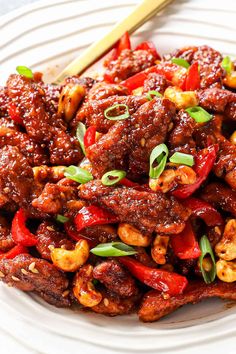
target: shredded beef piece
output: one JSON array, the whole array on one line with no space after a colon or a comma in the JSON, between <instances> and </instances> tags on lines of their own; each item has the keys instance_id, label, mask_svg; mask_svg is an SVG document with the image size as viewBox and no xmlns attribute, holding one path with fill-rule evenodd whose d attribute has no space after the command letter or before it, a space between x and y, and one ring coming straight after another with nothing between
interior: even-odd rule
<instances>
[{"instance_id":1,"label":"shredded beef piece","mask_svg":"<svg viewBox=\"0 0 236 354\"><path fill-rule=\"evenodd\" d=\"M21 254L12 259L4 259L0 261L0 270L5 276L0 279L6 283L10 284L23 291L32 291L41 296L44 300L53 305L59 307L66 307L70 306L69 298L64 298L62 294L68 288L68 281L65 275L54 267L54 266L45 260L35 258L27 254ZM31 271L28 267L34 263L36 272ZM22 269L26 270L23 274Z\"/></svg>"},{"instance_id":2,"label":"shredded beef piece","mask_svg":"<svg viewBox=\"0 0 236 354\"><path fill-rule=\"evenodd\" d=\"M155 146L165 141L166 136L168 131L170 122L175 114L175 107L173 103L166 99L155 98L144 104L129 118L118 122L109 129L108 133L103 136L99 141L87 149L87 156L92 164L94 174L99 178L107 171L115 169L120 169L129 170L130 174L137 177L147 174L149 167L149 157L152 150Z\"/></svg>"},{"instance_id":3,"label":"shredded beef piece","mask_svg":"<svg viewBox=\"0 0 236 354\"><path fill-rule=\"evenodd\" d=\"M7 145L16 146L17 146L20 152L26 157L28 161L31 166L37 166L43 164L47 164L49 161L48 157L44 149L37 143L30 139L28 135L15 130L11 129L1 126L0 129L0 148L1 148Z\"/></svg>"},{"instance_id":4,"label":"shredded beef piece","mask_svg":"<svg viewBox=\"0 0 236 354\"><path fill-rule=\"evenodd\" d=\"M120 265L118 261L111 259L113 260L108 260L103 262L96 266L93 270L93 277L101 282L106 288L115 293L121 297L128 297L136 295L138 293L138 289L135 283L135 281L125 268Z\"/></svg>"},{"instance_id":5,"label":"shredded beef piece","mask_svg":"<svg viewBox=\"0 0 236 354\"><path fill-rule=\"evenodd\" d=\"M31 197L33 188L34 188L33 171L27 160L19 151L17 147L11 146L4 146L0 151L0 193L1 193L11 200L20 205L26 205L29 201Z\"/></svg>"},{"instance_id":6,"label":"shredded beef piece","mask_svg":"<svg viewBox=\"0 0 236 354\"><path fill-rule=\"evenodd\" d=\"M152 267L153 268L157 267L157 263L153 260L149 254L147 253L146 248L142 247L135 247L136 254L134 254L134 258L143 264L148 267Z\"/></svg>"},{"instance_id":7,"label":"shredded beef piece","mask_svg":"<svg viewBox=\"0 0 236 354\"><path fill-rule=\"evenodd\" d=\"M0 87L0 118L3 117L9 116L8 115L8 105L9 99L7 95L7 91L5 87Z\"/></svg>"},{"instance_id":8,"label":"shredded beef piece","mask_svg":"<svg viewBox=\"0 0 236 354\"><path fill-rule=\"evenodd\" d=\"M68 200L76 199L77 197L77 188L72 186L66 186L58 184L48 183L47 183L44 188L41 194L36 198L32 201L32 206L37 209L45 213L52 214L56 214L61 213L62 210Z\"/></svg>"},{"instance_id":9,"label":"shredded beef piece","mask_svg":"<svg viewBox=\"0 0 236 354\"><path fill-rule=\"evenodd\" d=\"M95 84L94 85L90 90L88 94L87 99L89 101L99 100L107 98L111 96L115 96L115 95L119 96L123 96L128 95L128 89L124 86L116 84L109 84L105 82L99 82Z\"/></svg>"},{"instance_id":10,"label":"shredded beef piece","mask_svg":"<svg viewBox=\"0 0 236 354\"><path fill-rule=\"evenodd\" d=\"M236 189L236 146L231 143L226 139L222 136L220 138L219 136L217 142L219 143L220 149L218 153L217 159L214 165L214 166L213 170L217 177L219 177L224 178L227 183L232 187L230 188Z\"/></svg>"},{"instance_id":11,"label":"shredded beef piece","mask_svg":"<svg viewBox=\"0 0 236 354\"><path fill-rule=\"evenodd\" d=\"M190 283L183 294L172 296L166 299L164 299L162 295L158 291L154 290L149 291L144 297L140 308L138 313L139 319L145 322L152 322L157 320L171 313L180 307L186 304L191 303L195 304L205 298L215 297L219 297L223 299L236 300L236 283L227 283L219 281L209 284L207 284L202 281L196 281L191 283Z\"/></svg>"},{"instance_id":12,"label":"shredded beef piece","mask_svg":"<svg viewBox=\"0 0 236 354\"><path fill-rule=\"evenodd\" d=\"M6 252L11 249L15 245L11 235L11 232L10 227L6 219L0 215L0 251L2 252Z\"/></svg>"},{"instance_id":13,"label":"shredded beef piece","mask_svg":"<svg viewBox=\"0 0 236 354\"><path fill-rule=\"evenodd\" d=\"M219 113L224 112L227 105L229 103L234 100L235 100L236 94L224 89L214 88L209 88L207 89L198 91L197 93L199 101L199 105L205 109Z\"/></svg>"},{"instance_id":14,"label":"shredded beef piece","mask_svg":"<svg viewBox=\"0 0 236 354\"><path fill-rule=\"evenodd\" d=\"M154 90L162 94L164 94L165 89L168 87L168 83L165 77L162 75L155 73L150 73L147 78L144 82L143 89L143 94L147 93L150 91Z\"/></svg>"},{"instance_id":15,"label":"shredded beef piece","mask_svg":"<svg viewBox=\"0 0 236 354\"><path fill-rule=\"evenodd\" d=\"M1 117L0 120L0 126L1 128L5 127L6 128L13 129L15 131L20 131L20 128L18 124L13 121L10 117Z\"/></svg>"},{"instance_id":16,"label":"shredded beef piece","mask_svg":"<svg viewBox=\"0 0 236 354\"><path fill-rule=\"evenodd\" d=\"M156 58L151 51L147 50L141 50L133 51L128 49L124 49L121 53L117 60L111 61L108 65L106 69L104 77L106 78L109 77L109 81L118 83L119 82L126 79L131 76L145 69L154 65Z\"/></svg>"},{"instance_id":17,"label":"shredded beef piece","mask_svg":"<svg viewBox=\"0 0 236 354\"><path fill-rule=\"evenodd\" d=\"M169 142L170 146L173 151L180 151L186 153L195 153L195 148L196 144L193 138L193 134L195 129L196 129L197 124L193 118L186 112L184 110L180 110L178 114L174 117L173 121L174 123L174 127L170 134L169 138Z\"/></svg>"},{"instance_id":18,"label":"shredded beef piece","mask_svg":"<svg viewBox=\"0 0 236 354\"><path fill-rule=\"evenodd\" d=\"M65 131L66 129L65 124L62 119L54 114L50 115L48 111L48 102L46 102L46 96L45 92L40 84L20 75L11 75L7 81L8 94L13 103L17 106L20 111L26 130L30 138L39 143L44 143L49 142L49 148L51 155L50 162L54 164L62 163L69 164L76 164L82 159L82 153L78 142Z\"/></svg>"},{"instance_id":19,"label":"shredded beef piece","mask_svg":"<svg viewBox=\"0 0 236 354\"><path fill-rule=\"evenodd\" d=\"M236 191L231 190L230 188L220 183L211 183L205 187L201 195L201 198L218 208L220 208L225 211L229 212L234 216L236 217Z\"/></svg>"},{"instance_id":20,"label":"shredded beef piece","mask_svg":"<svg viewBox=\"0 0 236 354\"><path fill-rule=\"evenodd\" d=\"M98 305L91 307L91 310L97 313L103 314L104 315L113 316L129 314L134 312L137 307L138 303L140 300L140 294L130 297L126 298L122 298L119 296L109 291L104 290L99 292L103 293L102 294L104 300L99 303Z\"/></svg>"},{"instance_id":21,"label":"shredded beef piece","mask_svg":"<svg viewBox=\"0 0 236 354\"><path fill-rule=\"evenodd\" d=\"M42 258L47 259L51 261L50 251L49 246L53 246L56 248L61 248L62 246L66 249L71 250L69 249L74 249L74 242L69 239L68 238L65 233L59 231L57 225L55 225L55 223L48 221L43 221L39 226L37 230L36 235L38 242L36 246L37 250L41 256Z\"/></svg>"},{"instance_id":22,"label":"shredded beef piece","mask_svg":"<svg viewBox=\"0 0 236 354\"><path fill-rule=\"evenodd\" d=\"M17 106L21 113L22 118L27 132L31 138L35 141L40 143L50 141L52 135L51 122L49 114L45 111L45 93L43 89L36 83L31 80L23 76L14 74L9 77L7 84L8 94L13 103Z\"/></svg>"},{"instance_id":23,"label":"shredded beef piece","mask_svg":"<svg viewBox=\"0 0 236 354\"><path fill-rule=\"evenodd\" d=\"M62 130L58 129L55 129L51 140L49 144L50 158L50 162L55 165L65 165L67 166L73 164L77 164L82 160L83 156L83 154L81 150L80 145L76 137L72 137L68 134Z\"/></svg>"},{"instance_id":24,"label":"shredded beef piece","mask_svg":"<svg viewBox=\"0 0 236 354\"><path fill-rule=\"evenodd\" d=\"M131 188L121 187L105 187L99 180L95 180L82 185L81 185L79 194L82 199L89 200L91 203L98 204L108 209L119 217L120 221L132 224L145 233L151 233L154 231L165 234L172 233L174 234L182 231L190 214L190 211L184 207L172 197L169 198L161 192L151 193L153 192L139 191Z\"/></svg>"},{"instance_id":25,"label":"shredded beef piece","mask_svg":"<svg viewBox=\"0 0 236 354\"><path fill-rule=\"evenodd\" d=\"M233 100L233 101L228 103L226 106L224 113L226 116L228 118L234 121L236 121L236 96L234 93Z\"/></svg>"},{"instance_id":26,"label":"shredded beef piece","mask_svg":"<svg viewBox=\"0 0 236 354\"><path fill-rule=\"evenodd\" d=\"M139 107L147 101L146 97L142 96L141 97L137 96L113 96L103 99L99 100L89 101L83 105L83 106L78 112L76 117L76 121L73 122L73 125L77 125L79 121L85 121L86 126L96 126L96 130L99 132L106 133L117 121L110 120L104 117L104 111L110 107L117 104L125 104L128 106L130 115L134 113ZM115 115L119 115L122 110L118 108L116 111L112 112Z\"/></svg>"},{"instance_id":27,"label":"shredded beef piece","mask_svg":"<svg viewBox=\"0 0 236 354\"><path fill-rule=\"evenodd\" d=\"M58 109L58 104L60 95L62 88L62 86L58 86L49 84L43 84L42 87L45 92L45 108L48 113L52 116L56 114ZM56 116L55 119L57 119Z\"/></svg>"},{"instance_id":28,"label":"shredded beef piece","mask_svg":"<svg viewBox=\"0 0 236 354\"><path fill-rule=\"evenodd\" d=\"M112 242L113 241L118 237L116 230L112 225L106 224L108 225L95 225L88 227L84 228L80 233L84 236L92 241L97 244L100 243Z\"/></svg>"}]
</instances>

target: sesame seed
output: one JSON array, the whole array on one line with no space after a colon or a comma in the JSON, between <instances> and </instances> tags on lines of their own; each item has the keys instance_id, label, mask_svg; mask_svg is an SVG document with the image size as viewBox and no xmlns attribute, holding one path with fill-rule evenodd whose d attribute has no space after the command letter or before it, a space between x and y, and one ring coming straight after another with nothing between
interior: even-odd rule
<instances>
[{"instance_id":1,"label":"sesame seed","mask_svg":"<svg viewBox=\"0 0 236 354\"><path fill-rule=\"evenodd\" d=\"M33 262L28 266L30 267L28 267L31 272L37 274L35 273L39 273L39 272L35 267L35 262Z\"/></svg>"},{"instance_id":2,"label":"sesame seed","mask_svg":"<svg viewBox=\"0 0 236 354\"><path fill-rule=\"evenodd\" d=\"M20 281L20 279L14 276L10 277L13 279L11 280L18 281L16 282Z\"/></svg>"},{"instance_id":3,"label":"sesame seed","mask_svg":"<svg viewBox=\"0 0 236 354\"><path fill-rule=\"evenodd\" d=\"M106 298L105 297L103 301L105 306L107 307L109 304L109 300Z\"/></svg>"},{"instance_id":4,"label":"sesame seed","mask_svg":"<svg viewBox=\"0 0 236 354\"><path fill-rule=\"evenodd\" d=\"M140 142L141 146L144 147L146 142L145 138L142 138Z\"/></svg>"},{"instance_id":5,"label":"sesame seed","mask_svg":"<svg viewBox=\"0 0 236 354\"><path fill-rule=\"evenodd\" d=\"M9 187L5 187L3 190L4 194L5 192L6 194L10 192L10 188Z\"/></svg>"},{"instance_id":6,"label":"sesame seed","mask_svg":"<svg viewBox=\"0 0 236 354\"><path fill-rule=\"evenodd\" d=\"M26 271L26 270L22 268L21 271L24 275L28 275L28 271Z\"/></svg>"},{"instance_id":7,"label":"sesame seed","mask_svg":"<svg viewBox=\"0 0 236 354\"><path fill-rule=\"evenodd\" d=\"M70 292L69 290L65 290L62 294L62 295L64 298L68 296Z\"/></svg>"},{"instance_id":8,"label":"sesame seed","mask_svg":"<svg viewBox=\"0 0 236 354\"><path fill-rule=\"evenodd\" d=\"M1 270L0 272L0 276L1 278L5 277L5 275Z\"/></svg>"},{"instance_id":9,"label":"sesame seed","mask_svg":"<svg viewBox=\"0 0 236 354\"><path fill-rule=\"evenodd\" d=\"M55 247L53 245L49 245L48 248L50 251L53 251Z\"/></svg>"},{"instance_id":10,"label":"sesame seed","mask_svg":"<svg viewBox=\"0 0 236 354\"><path fill-rule=\"evenodd\" d=\"M55 229L53 227L49 226L45 227L47 228L47 230L51 231L55 231Z\"/></svg>"},{"instance_id":11,"label":"sesame seed","mask_svg":"<svg viewBox=\"0 0 236 354\"><path fill-rule=\"evenodd\" d=\"M62 249L66 249L66 245L63 244L63 246L62 244L60 248Z\"/></svg>"}]
</instances>

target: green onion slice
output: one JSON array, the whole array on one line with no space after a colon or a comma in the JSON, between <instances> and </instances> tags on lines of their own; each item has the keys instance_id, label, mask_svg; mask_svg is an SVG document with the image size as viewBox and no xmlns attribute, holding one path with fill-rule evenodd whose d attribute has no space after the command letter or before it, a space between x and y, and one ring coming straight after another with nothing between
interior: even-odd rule
<instances>
[{"instance_id":1,"label":"green onion slice","mask_svg":"<svg viewBox=\"0 0 236 354\"><path fill-rule=\"evenodd\" d=\"M214 254L209 241L206 235L205 235L200 239L200 243L199 243L201 251L202 252L200 257L199 258L200 268L205 282L208 284L214 281L214 280L216 276L216 266ZM212 268L208 273L203 267L203 260L206 255L210 254L208 255L210 255L212 262Z\"/></svg>"},{"instance_id":2,"label":"green onion slice","mask_svg":"<svg viewBox=\"0 0 236 354\"><path fill-rule=\"evenodd\" d=\"M186 109L186 112L193 118L194 118L197 123L204 123L210 121L212 119L212 115L210 114L205 110L202 107L198 106L193 106L195 107L190 107Z\"/></svg>"},{"instance_id":3,"label":"green onion slice","mask_svg":"<svg viewBox=\"0 0 236 354\"><path fill-rule=\"evenodd\" d=\"M150 163L149 176L152 178L159 178L164 169L166 164L169 151L168 150L167 146L164 144L158 144L152 151L150 157ZM156 160L158 163L159 164L155 167L153 167L153 165Z\"/></svg>"},{"instance_id":4,"label":"green onion slice","mask_svg":"<svg viewBox=\"0 0 236 354\"><path fill-rule=\"evenodd\" d=\"M57 214L56 219L58 222L64 223L69 221L69 218L59 214Z\"/></svg>"},{"instance_id":5,"label":"green onion slice","mask_svg":"<svg viewBox=\"0 0 236 354\"><path fill-rule=\"evenodd\" d=\"M187 69L189 68L190 64L185 60L181 58L179 58L173 57L171 60L171 62L178 65L186 68Z\"/></svg>"},{"instance_id":6,"label":"green onion slice","mask_svg":"<svg viewBox=\"0 0 236 354\"><path fill-rule=\"evenodd\" d=\"M104 111L104 115L107 119L112 120L121 120L126 119L130 117L129 108L126 104L116 104L108 108ZM117 115L112 115L112 111L114 114L117 108L121 108L125 109L125 112L123 114Z\"/></svg>"},{"instance_id":7,"label":"green onion slice","mask_svg":"<svg viewBox=\"0 0 236 354\"><path fill-rule=\"evenodd\" d=\"M81 168L77 166L71 165L65 169L64 176L79 183L84 184L92 180L93 178L92 174L87 170Z\"/></svg>"},{"instance_id":8,"label":"green onion slice","mask_svg":"<svg viewBox=\"0 0 236 354\"><path fill-rule=\"evenodd\" d=\"M121 180L126 176L126 172L122 170L113 170L106 173L102 176L101 181L103 185L109 186L113 185L117 183Z\"/></svg>"},{"instance_id":9,"label":"green onion slice","mask_svg":"<svg viewBox=\"0 0 236 354\"><path fill-rule=\"evenodd\" d=\"M85 156L84 138L84 134L85 136L86 129L85 125L81 122L79 122L76 130L76 136L80 144L82 150Z\"/></svg>"},{"instance_id":10,"label":"green onion slice","mask_svg":"<svg viewBox=\"0 0 236 354\"><path fill-rule=\"evenodd\" d=\"M229 74L231 73L232 69L232 62L229 56L228 56L224 57L224 58L221 63L221 67Z\"/></svg>"},{"instance_id":11,"label":"green onion slice","mask_svg":"<svg viewBox=\"0 0 236 354\"><path fill-rule=\"evenodd\" d=\"M137 253L134 249L133 247L129 246L124 243L120 242L113 242L109 243L105 243L97 245L97 246L89 251L98 256L105 257L111 257L125 256L132 255Z\"/></svg>"},{"instance_id":12,"label":"green onion slice","mask_svg":"<svg viewBox=\"0 0 236 354\"><path fill-rule=\"evenodd\" d=\"M25 66L18 66L17 65L16 70L19 74L28 78L32 78L31 79L33 78L33 73L31 69Z\"/></svg>"},{"instance_id":13,"label":"green onion slice","mask_svg":"<svg viewBox=\"0 0 236 354\"><path fill-rule=\"evenodd\" d=\"M153 90L152 90L148 91L148 92L146 96L147 99L151 101L153 98L153 96L162 97L163 95L157 91Z\"/></svg>"},{"instance_id":14,"label":"green onion slice","mask_svg":"<svg viewBox=\"0 0 236 354\"><path fill-rule=\"evenodd\" d=\"M179 152L175 152L170 158L170 162L178 164L181 164L189 166L193 166L194 164L194 158L191 154L187 154Z\"/></svg>"}]
</instances>

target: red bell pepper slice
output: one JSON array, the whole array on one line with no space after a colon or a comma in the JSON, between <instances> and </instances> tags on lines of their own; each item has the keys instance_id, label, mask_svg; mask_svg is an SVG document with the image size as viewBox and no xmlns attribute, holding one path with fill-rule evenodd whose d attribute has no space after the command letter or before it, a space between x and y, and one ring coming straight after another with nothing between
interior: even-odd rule
<instances>
[{"instance_id":1,"label":"red bell pepper slice","mask_svg":"<svg viewBox=\"0 0 236 354\"><path fill-rule=\"evenodd\" d=\"M154 44L152 41L145 41L141 43L135 48L135 52L137 50L148 50L152 52L150 53L152 53L154 57L156 57L157 60L161 60L161 57L159 53L158 53Z\"/></svg>"},{"instance_id":2,"label":"red bell pepper slice","mask_svg":"<svg viewBox=\"0 0 236 354\"><path fill-rule=\"evenodd\" d=\"M169 272L165 270L153 268L148 267L137 261L131 258L132 257L119 257L119 261L129 270L131 274L143 283L151 287L160 291L166 292L171 295L175 295L183 293L183 292L186 287L188 282L186 277L180 275L176 273Z\"/></svg>"},{"instance_id":3,"label":"red bell pepper slice","mask_svg":"<svg viewBox=\"0 0 236 354\"><path fill-rule=\"evenodd\" d=\"M178 198L183 199L184 199L188 197L194 193L201 185L206 179L211 171L214 164L217 156L218 148L219 148L217 144L215 144L207 147L199 152L195 159L195 164L194 169L197 175L197 179L195 183L187 185L178 186L175 190L171 192L171 194Z\"/></svg>"},{"instance_id":4,"label":"red bell pepper slice","mask_svg":"<svg viewBox=\"0 0 236 354\"><path fill-rule=\"evenodd\" d=\"M200 77L198 65L198 62L194 62L189 68L188 71L185 84L185 90L187 91L191 91L198 90L200 87Z\"/></svg>"},{"instance_id":5,"label":"red bell pepper slice","mask_svg":"<svg viewBox=\"0 0 236 354\"><path fill-rule=\"evenodd\" d=\"M223 223L223 218L222 218L220 213L212 206L208 203L200 199L191 197L190 198L183 200L182 203L185 207L190 209L192 210L192 214L193 216L201 218L208 226L213 226L222 225Z\"/></svg>"},{"instance_id":6,"label":"red bell pepper slice","mask_svg":"<svg viewBox=\"0 0 236 354\"><path fill-rule=\"evenodd\" d=\"M165 62L160 62L160 63L134 75L125 80L121 82L121 86L122 85L128 88L130 92L131 92L139 87L143 86L144 82L148 77L148 74L153 73L157 73L163 75L168 81L172 81L173 79L173 84L179 87L184 90L186 78L186 72L183 72L183 68L173 63Z\"/></svg>"},{"instance_id":7,"label":"red bell pepper slice","mask_svg":"<svg viewBox=\"0 0 236 354\"><path fill-rule=\"evenodd\" d=\"M120 183L118 184L124 185L122 186L133 188L141 186L137 183L130 180L126 178L124 178L118 182Z\"/></svg>"},{"instance_id":8,"label":"red bell pepper slice","mask_svg":"<svg viewBox=\"0 0 236 354\"><path fill-rule=\"evenodd\" d=\"M127 32L126 31L122 37L121 37L116 46L117 50L117 58L121 53L122 51L126 49L131 49L131 45L129 33Z\"/></svg>"},{"instance_id":9,"label":"red bell pepper slice","mask_svg":"<svg viewBox=\"0 0 236 354\"><path fill-rule=\"evenodd\" d=\"M103 224L115 223L119 222L119 218L110 212L100 207L91 205L92 206L84 207L82 208L75 217L74 221L78 232L79 231L80 231L86 227L94 225Z\"/></svg>"},{"instance_id":10,"label":"red bell pepper slice","mask_svg":"<svg viewBox=\"0 0 236 354\"><path fill-rule=\"evenodd\" d=\"M193 259L197 258L201 255L201 251L197 242L191 225L190 222L187 222L185 227L183 231L180 234L172 235L170 239L172 248L174 252L175 255L181 259Z\"/></svg>"},{"instance_id":11,"label":"red bell pepper slice","mask_svg":"<svg viewBox=\"0 0 236 354\"><path fill-rule=\"evenodd\" d=\"M5 259L12 259L16 257L17 255L24 254L28 254L28 250L25 246L19 245L17 245L12 248L12 249L5 253L1 254L0 255L0 260Z\"/></svg>"},{"instance_id":12,"label":"red bell pepper slice","mask_svg":"<svg viewBox=\"0 0 236 354\"><path fill-rule=\"evenodd\" d=\"M116 60L119 56L123 50L127 49L131 49L131 47L130 38L128 32L125 32L124 34L116 44L111 50L107 56L107 57L105 60L105 66L108 66L110 62ZM109 80L110 79L106 80L109 81Z\"/></svg>"},{"instance_id":13,"label":"red bell pepper slice","mask_svg":"<svg viewBox=\"0 0 236 354\"><path fill-rule=\"evenodd\" d=\"M96 133L96 127L94 126L90 126L86 131L84 137L84 144L85 148L87 148L95 143Z\"/></svg>"},{"instance_id":14,"label":"red bell pepper slice","mask_svg":"<svg viewBox=\"0 0 236 354\"><path fill-rule=\"evenodd\" d=\"M21 118L19 110L15 104L11 103L8 106L8 113L11 119L18 124L23 125L24 125L22 118Z\"/></svg>"},{"instance_id":15,"label":"red bell pepper slice","mask_svg":"<svg viewBox=\"0 0 236 354\"><path fill-rule=\"evenodd\" d=\"M11 232L13 240L15 243L23 246L34 246L36 245L38 241L35 236L29 230L26 226L26 217L23 209L19 209L16 213L13 219L12 224Z\"/></svg>"}]
</instances>

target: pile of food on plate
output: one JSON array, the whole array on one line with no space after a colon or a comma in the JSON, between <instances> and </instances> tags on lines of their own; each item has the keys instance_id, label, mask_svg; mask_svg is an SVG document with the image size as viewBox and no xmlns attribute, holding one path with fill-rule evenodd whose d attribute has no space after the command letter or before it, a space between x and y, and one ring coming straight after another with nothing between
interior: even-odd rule
<instances>
[{"instance_id":1,"label":"pile of food on plate","mask_svg":"<svg viewBox=\"0 0 236 354\"><path fill-rule=\"evenodd\" d=\"M126 32L105 58L103 80L76 76L68 77L62 85L50 85L43 82L41 74L23 66L17 67L18 74L10 74L5 87L0 87L0 278L4 282L23 291L36 293L49 303L58 307L79 306L97 313L114 316L137 312L140 319L145 322L158 320L186 303L196 303L204 298L213 297L236 300L236 64L208 46L190 46L161 57L152 42L145 41L132 50L129 37Z\"/></svg>"}]
</instances>

